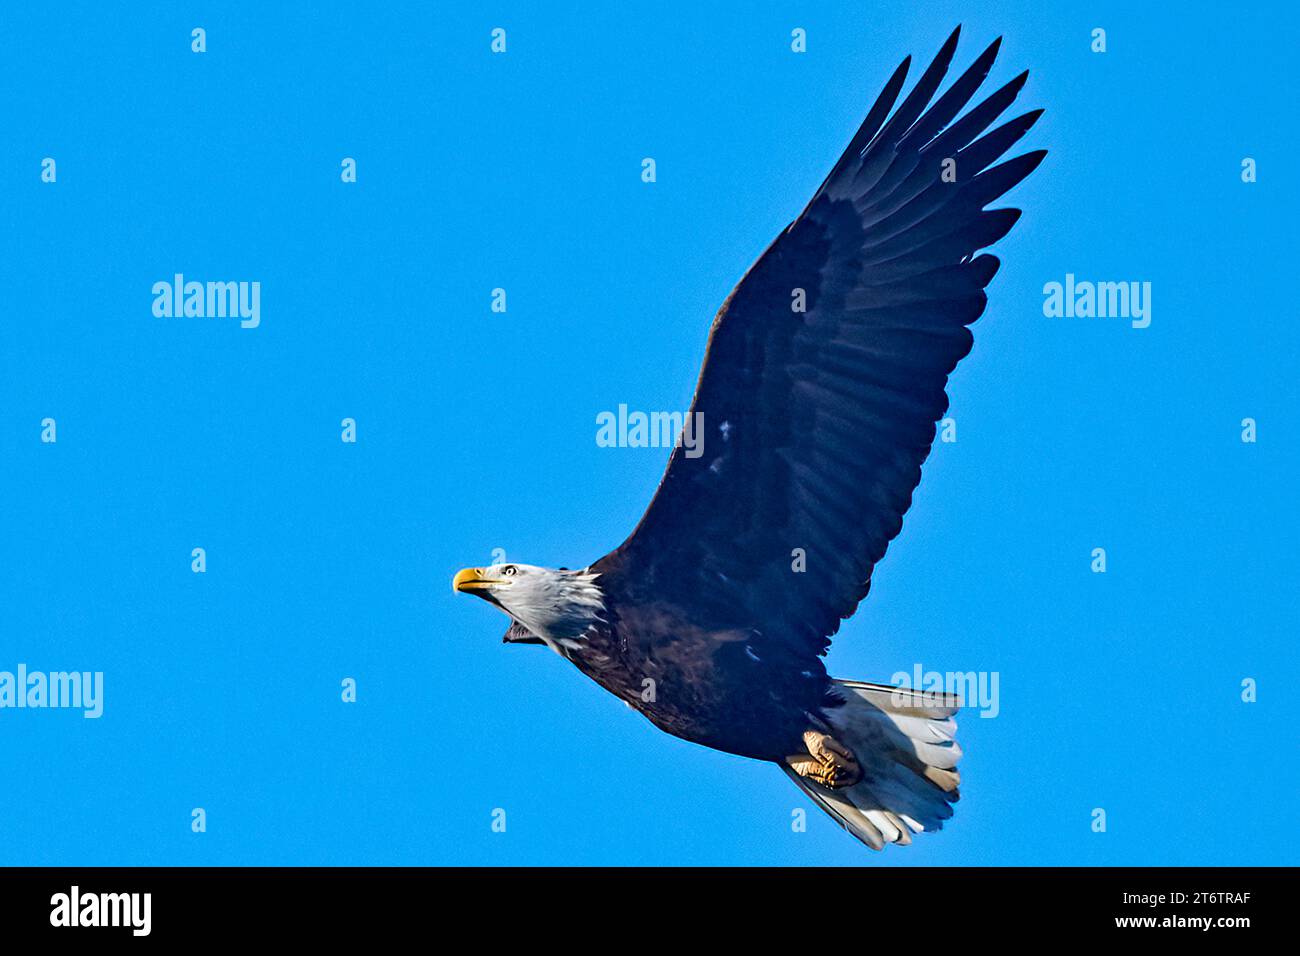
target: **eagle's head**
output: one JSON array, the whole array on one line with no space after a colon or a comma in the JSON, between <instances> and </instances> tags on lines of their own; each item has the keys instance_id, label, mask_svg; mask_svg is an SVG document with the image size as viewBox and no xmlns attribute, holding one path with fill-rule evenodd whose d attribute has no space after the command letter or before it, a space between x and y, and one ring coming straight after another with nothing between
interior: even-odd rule
<instances>
[{"instance_id":1,"label":"eagle's head","mask_svg":"<svg viewBox=\"0 0 1300 956\"><path fill-rule=\"evenodd\" d=\"M454 591L473 594L495 605L528 630L549 644L580 639L590 627L603 619L604 603L602 592L594 581L599 575L588 570L574 571L513 563L461 569L452 581Z\"/></svg>"}]
</instances>

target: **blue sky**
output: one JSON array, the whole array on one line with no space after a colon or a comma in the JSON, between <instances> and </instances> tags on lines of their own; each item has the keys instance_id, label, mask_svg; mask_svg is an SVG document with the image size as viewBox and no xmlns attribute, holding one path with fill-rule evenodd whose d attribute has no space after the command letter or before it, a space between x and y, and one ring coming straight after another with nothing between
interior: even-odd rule
<instances>
[{"instance_id":1,"label":"blue sky","mask_svg":"<svg viewBox=\"0 0 1300 956\"><path fill-rule=\"evenodd\" d=\"M0 232L0 281L6 308L0 400L1 669L103 671L105 713L0 709L0 864L1296 864L1295 599L1295 354L1292 48L1296 14L1282 8L1171 18L1109 3L1074 12L1023 4L621 5L617 11L544 13L536 5L408 4L378 14L349 5L308 15L265 4L154 4L129 15L92 5L0 13L0 71L8 112L0 137L7 228ZM616 546L634 525L662 473L663 450L597 447L595 415L614 408L686 409L711 317L737 279L815 190L894 66L908 52L925 63L960 21L959 67L1005 34L989 88L1031 68L1019 107L1048 109L1025 145L1050 149L1046 163L1006 200L1026 213L997 251L1002 261L972 352L949 384L958 441L936 446L902 533L877 570L871 597L837 637L827 662L832 675L880 681L913 668L999 673L999 716L961 715L963 799L945 832L873 855L810 807L806 832L791 831L792 809L809 806L777 769L668 738L543 648L499 644L505 618L448 587L454 570L493 558L579 567ZM153 316L151 286L174 275L261 282L261 325ZM1043 287L1065 278L1152 282L1152 323L1043 317ZM491 28L507 29L508 53L489 53ZM792 28L807 29L808 53L790 52ZM1258 183L1241 182L1242 158L1258 160ZM207 53L190 52L192 28L207 29ZM1107 29L1107 53L1090 52L1092 28ZM342 158L357 159L357 183L340 182ZM340 441L342 418L357 420L358 442ZM357 703L339 700L344 677L358 681ZM191 573L192 548L206 548L207 572ZM1258 421L1258 442L1240 441L1244 417ZM56 159L57 182L40 182L42 158ZM645 156L657 160L657 183L640 182ZM190 832L194 807L207 811L207 833ZM45 417L57 420L57 443L40 442ZM496 287L509 295L505 315L488 308ZM1089 570L1096 547L1107 549L1106 574ZM1241 701L1243 679L1257 681L1258 702Z\"/></svg>"}]
</instances>

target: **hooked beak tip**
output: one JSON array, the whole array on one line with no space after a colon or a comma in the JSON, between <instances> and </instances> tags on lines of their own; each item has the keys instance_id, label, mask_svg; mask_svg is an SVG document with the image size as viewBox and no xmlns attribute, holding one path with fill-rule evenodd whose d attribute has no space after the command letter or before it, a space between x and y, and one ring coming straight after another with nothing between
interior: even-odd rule
<instances>
[{"instance_id":1,"label":"hooked beak tip","mask_svg":"<svg viewBox=\"0 0 1300 956\"><path fill-rule=\"evenodd\" d=\"M453 578L452 585L454 592L466 592L483 589L488 586L489 582L484 581L481 576L481 568L466 568L459 571Z\"/></svg>"}]
</instances>

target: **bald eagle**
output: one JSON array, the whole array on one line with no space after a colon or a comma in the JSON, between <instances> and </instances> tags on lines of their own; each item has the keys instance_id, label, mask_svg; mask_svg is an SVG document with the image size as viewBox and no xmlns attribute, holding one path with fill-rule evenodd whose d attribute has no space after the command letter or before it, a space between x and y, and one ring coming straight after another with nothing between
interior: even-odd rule
<instances>
[{"instance_id":1,"label":"bald eagle","mask_svg":"<svg viewBox=\"0 0 1300 956\"><path fill-rule=\"evenodd\" d=\"M727 298L714 319L688 422L704 422L703 453L685 455L680 441L642 521L620 547L579 571L504 563L459 571L452 587L488 601L511 617L505 642L546 645L669 734L726 752L775 763L820 807L869 847L910 843L913 833L940 829L958 797L955 697L828 677L822 659L833 636L868 593L874 567L898 533L948 401L946 379L973 344L969 327L983 312L998 259L977 252L1007 235L1021 211L986 208L1039 166L1045 150L997 162L1036 123L1038 109L991 128L1022 90L1025 72L962 114L994 64L1000 37L932 103L956 50L960 26L895 110L911 57L897 67L844 152L804 210L770 245Z\"/></svg>"}]
</instances>

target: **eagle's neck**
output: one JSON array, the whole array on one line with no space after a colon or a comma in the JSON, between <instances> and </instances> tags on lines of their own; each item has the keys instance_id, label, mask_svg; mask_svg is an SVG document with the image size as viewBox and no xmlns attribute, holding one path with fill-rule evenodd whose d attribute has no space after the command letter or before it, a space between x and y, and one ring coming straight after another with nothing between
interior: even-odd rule
<instances>
[{"instance_id":1,"label":"eagle's neck","mask_svg":"<svg viewBox=\"0 0 1300 956\"><path fill-rule=\"evenodd\" d=\"M595 580L600 576L585 568L581 571L552 571L544 585L519 596L521 600L508 608L513 617L557 651L576 648L594 628L605 620L605 597Z\"/></svg>"}]
</instances>

